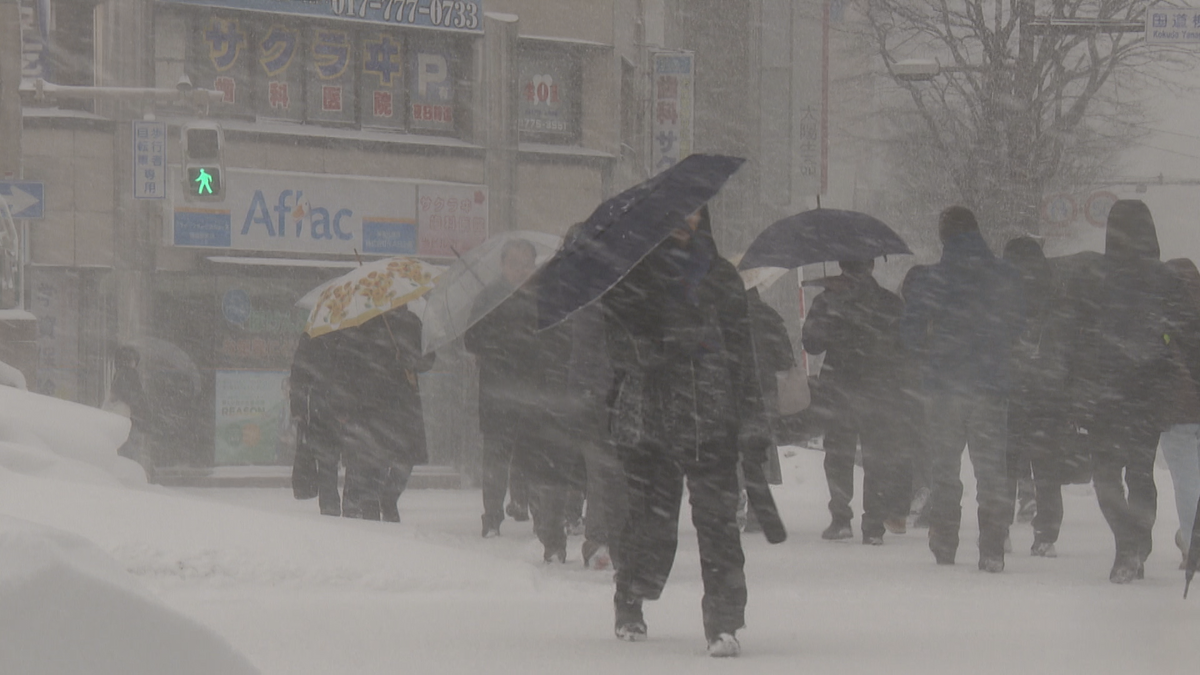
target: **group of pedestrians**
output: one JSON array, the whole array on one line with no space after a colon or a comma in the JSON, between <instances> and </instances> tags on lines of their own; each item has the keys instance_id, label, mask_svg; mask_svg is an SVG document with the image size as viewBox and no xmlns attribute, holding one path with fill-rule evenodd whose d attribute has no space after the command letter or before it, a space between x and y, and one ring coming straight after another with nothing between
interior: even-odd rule
<instances>
[{"instance_id":1,"label":"group of pedestrians","mask_svg":"<svg viewBox=\"0 0 1200 675\"><path fill-rule=\"evenodd\" d=\"M940 261L911 268L898 295L877 284L873 259L840 260L841 275L826 278L803 326L804 351L824 355L810 415L822 434L831 521L823 539L852 539L854 471L860 457L863 470L862 543L881 546L885 534L906 532L910 508L924 503L930 549L938 565L954 565L960 545L962 452L969 451L977 488L979 570L1002 573L1021 483L1034 486L1034 556L1053 557L1063 516L1061 489L1090 468L1102 512L1115 535L1114 584L1142 578L1156 508L1153 463L1160 436L1178 484L1182 530L1189 533L1200 479L1200 277L1190 261L1161 262L1153 220L1142 202L1122 199L1109 214L1105 252L1049 261L1036 240L1023 236L1006 243L1000 258L990 250L970 209L954 205L939 215ZM589 567L615 570L614 633L635 642L648 635L642 604L660 597L673 565L685 487L698 540L704 593L701 608L710 655L737 655L747 596L740 528L754 529L754 514L739 522L739 501L749 479L779 471L775 446L782 437L774 375L796 365L784 323L717 251L707 206L675 222L675 229L598 300L550 329L538 330L534 245L515 237L501 250L502 277L482 293L463 342L478 364L480 429L483 437L481 535L496 537L505 518L531 519L547 563L564 562L574 494L587 502L582 558ZM315 493L323 513L398 521L397 501L413 465L427 460L416 375L432 366L433 355L421 356L419 319L403 307L351 329L301 340L291 375L292 409L300 421L299 452L311 458L311 475L297 473L296 490ZM346 491L337 495L337 462L346 466Z\"/></svg>"}]
</instances>

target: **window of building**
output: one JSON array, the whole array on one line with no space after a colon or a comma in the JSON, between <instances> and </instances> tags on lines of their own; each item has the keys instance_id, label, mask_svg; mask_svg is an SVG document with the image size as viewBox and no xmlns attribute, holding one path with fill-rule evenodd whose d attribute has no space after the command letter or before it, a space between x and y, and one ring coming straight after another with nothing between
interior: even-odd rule
<instances>
[{"instance_id":1,"label":"window of building","mask_svg":"<svg viewBox=\"0 0 1200 675\"><path fill-rule=\"evenodd\" d=\"M457 89L469 62L470 37L339 22L305 20L282 15L266 17L238 12L207 12L190 14L189 75L195 86L221 91L225 98L210 111L216 116L377 129L423 134L456 135L464 128Z\"/></svg>"},{"instance_id":2,"label":"window of building","mask_svg":"<svg viewBox=\"0 0 1200 675\"><path fill-rule=\"evenodd\" d=\"M580 138L581 81L579 56L569 49L540 46L522 46L518 55L519 99L518 123L521 141L563 144L577 144Z\"/></svg>"}]
</instances>

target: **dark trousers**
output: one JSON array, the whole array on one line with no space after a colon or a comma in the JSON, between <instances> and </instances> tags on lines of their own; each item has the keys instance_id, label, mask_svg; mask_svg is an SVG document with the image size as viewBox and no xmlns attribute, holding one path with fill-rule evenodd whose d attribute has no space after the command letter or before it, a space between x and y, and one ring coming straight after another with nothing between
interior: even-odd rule
<instances>
[{"instance_id":1,"label":"dark trousers","mask_svg":"<svg viewBox=\"0 0 1200 675\"><path fill-rule=\"evenodd\" d=\"M383 476L380 498L380 509L383 520L394 522L399 522L398 499L406 488L412 473L413 467L394 458L388 465Z\"/></svg>"},{"instance_id":2,"label":"dark trousers","mask_svg":"<svg viewBox=\"0 0 1200 675\"><path fill-rule=\"evenodd\" d=\"M566 526L571 487L561 482L550 483L531 480L529 484L529 496L534 532L547 551L556 551L565 550L567 541Z\"/></svg>"},{"instance_id":3,"label":"dark trousers","mask_svg":"<svg viewBox=\"0 0 1200 675\"><path fill-rule=\"evenodd\" d=\"M739 494L736 455L725 462L701 467L682 464L669 456L663 447L647 444L636 447L621 447L620 452L627 479L629 513L620 539L621 559L615 576L618 598L654 600L660 597L673 565L678 543L678 527L683 487L686 480L693 521L698 537L703 587L702 612L706 637L711 640L721 633L733 633L743 626L747 595L744 567L745 560L736 515Z\"/></svg>"},{"instance_id":4,"label":"dark trousers","mask_svg":"<svg viewBox=\"0 0 1200 675\"><path fill-rule=\"evenodd\" d=\"M829 509L834 522L849 525L854 516L850 504L854 490L854 473L856 450L861 442L863 471L863 501L862 534L868 538L884 535L884 521L890 518L907 516L908 487L911 477L895 435L895 427L884 410L865 404L839 412L827 423L824 444L825 455L824 468L830 494Z\"/></svg>"},{"instance_id":5,"label":"dark trousers","mask_svg":"<svg viewBox=\"0 0 1200 675\"><path fill-rule=\"evenodd\" d=\"M608 420L602 397L596 397L580 420L578 430L582 444L586 475L586 497L585 538L594 543L608 546L611 559L618 560L619 536L625 522L627 509L626 480L616 445L609 440L607 430Z\"/></svg>"},{"instance_id":6,"label":"dark trousers","mask_svg":"<svg viewBox=\"0 0 1200 675\"><path fill-rule=\"evenodd\" d=\"M1099 506L1113 533L1118 561L1143 562L1152 550L1151 532L1156 518L1157 492L1153 471L1160 432L1152 426L1133 419L1129 424L1095 424L1087 430L1093 458L1093 479Z\"/></svg>"},{"instance_id":7,"label":"dark trousers","mask_svg":"<svg viewBox=\"0 0 1200 675\"><path fill-rule=\"evenodd\" d=\"M482 495L484 514L494 523L499 524L504 518L504 495L509 494L512 502L525 507L529 504L528 483L520 470L512 464L516 445L516 434L502 433L490 433L483 436L482 477Z\"/></svg>"},{"instance_id":8,"label":"dark trousers","mask_svg":"<svg viewBox=\"0 0 1200 675\"><path fill-rule=\"evenodd\" d=\"M1009 480L1008 485L1009 499L1016 501L1020 481L1032 474L1036 504L1036 512L1032 522L1036 543L1055 543L1059 537L1063 516L1061 456L1063 452L1063 444L1069 441L1067 422L1060 417L1042 414L1022 405L1010 405L1008 419L1007 457Z\"/></svg>"},{"instance_id":9,"label":"dark trousers","mask_svg":"<svg viewBox=\"0 0 1200 675\"><path fill-rule=\"evenodd\" d=\"M979 530L979 548L981 557L1002 558L1014 506L1013 498L1009 495L1006 457L1007 405L1005 398L999 394L967 390L938 391L930 395L928 411L933 481L930 502L930 547L939 561L953 561L958 547L962 510L961 464L964 446L968 448L976 480Z\"/></svg>"},{"instance_id":10,"label":"dark trousers","mask_svg":"<svg viewBox=\"0 0 1200 675\"><path fill-rule=\"evenodd\" d=\"M384 482L388 467L388 461L384 449L379 447L366 429L361 426L352 424L347 426L343 434L342 461L345 467L345 479L342 502L342 516L369 520L381 520L380 500L383 494Z\"/></svg>"},{"instance_id":11,"label":"dark trousers","mask_svg":"<svg viewBox=\"0 0 1200 675\"><path fill-rule=\"evenodd\" d=\"M326 429L323 425L311 428L307 431L306 445L315 458L315 480L320 513L324 515L340 516L342 512L341 497L339 490L339 464L341 453L341 442L334 429Z\"/></svg>"}]
</instances>

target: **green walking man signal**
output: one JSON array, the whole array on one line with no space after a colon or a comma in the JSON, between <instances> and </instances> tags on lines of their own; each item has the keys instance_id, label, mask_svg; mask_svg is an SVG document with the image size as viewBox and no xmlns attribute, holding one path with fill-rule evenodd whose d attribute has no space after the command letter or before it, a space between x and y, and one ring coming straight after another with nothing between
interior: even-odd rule
<instances>
[{"instance_id":1,"label":"green walking man signal","mask_svg":"<svg viewBox=\"0 0 1200 675\"><path fill-rule=\"evenodd\" d=\"M206 192L211 195L213 191L211 187L212 176L205 169L201 168L195 182L199 182L199 187L197 188L198 194L203 194Z\"/></svg>"},{"instance_id":2,"label":"green walking man signal","mask_svg":"<svg viewBox=\"0 0 1200 675\"><path fill-rule=\"evenodd\" d=\"M188 166L187 171L187 177L190 194L199 197L219 197L222 193L222 177L220 168L213 166Z\"/></svg>"},{"instance_id":3,"label":"green walking man signal","mask_svg":"<svg viewBox=\"0 0 1200 675\"><path fill-rule=\"evenodd\" d=\"M183 193L185 200L196 202L219 202L225 199L223 187L223 133L219 124L209 120L195 120L182 125L180 132L183 172Z\"/></svg>"}]
</instances>

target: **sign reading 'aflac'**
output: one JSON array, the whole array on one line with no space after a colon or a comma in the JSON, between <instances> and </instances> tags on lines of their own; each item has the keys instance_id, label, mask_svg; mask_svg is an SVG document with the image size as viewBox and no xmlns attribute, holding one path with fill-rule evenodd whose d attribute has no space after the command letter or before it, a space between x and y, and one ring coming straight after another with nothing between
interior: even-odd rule
<instances>
[{"instance_id":1,"label":"sign reading 'aflac'","mask_svg":"<svg viewBox=\"0 0 1200 675\"><path fill-rule=\"evenodd\" d=\"M447 246L444 240L449 235L456 250L466 251L487 237L486 187L472 185L438 184L347 176L228 169L224 202L189 203L183 199L178 180L172 179L174 187L169 227L174 246L220 248L245 251L332 254L411 255L442 256ZM470 201L472 209L455 219L456 229L432 226L417 214L421 189L449 193L455 204Z\"/></svg>"}]
</instances>

